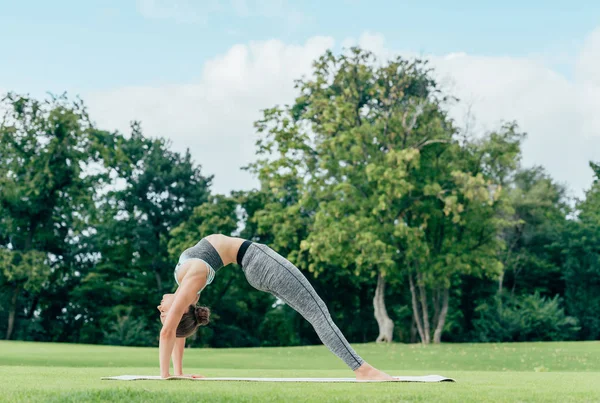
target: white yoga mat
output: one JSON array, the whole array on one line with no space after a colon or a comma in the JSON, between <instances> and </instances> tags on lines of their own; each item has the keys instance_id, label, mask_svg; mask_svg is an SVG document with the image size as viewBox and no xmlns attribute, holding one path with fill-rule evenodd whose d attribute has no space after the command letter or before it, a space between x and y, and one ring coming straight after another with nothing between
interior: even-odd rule
<instances>
[{"instance_id":1,"label":"white yoga mat","mask_svg":"<svg viewBox=\"0 0 600 403\"><path fill-rule=\"evenodd\" d=\"M229 377L206 378L172 377L164 379L159 376L131 375L120 375L122 376L105 377L101 379L106 380L121 380L125 381L142 380L179 380L202 381L235 381L258 382L314 382L318 383L347 382L363 383L370 382L455 382L453 378L448 378L438 375L416 376L395 376L393 381L358 381L354 378L251 378Z\"/></svg>"}]
</instances>

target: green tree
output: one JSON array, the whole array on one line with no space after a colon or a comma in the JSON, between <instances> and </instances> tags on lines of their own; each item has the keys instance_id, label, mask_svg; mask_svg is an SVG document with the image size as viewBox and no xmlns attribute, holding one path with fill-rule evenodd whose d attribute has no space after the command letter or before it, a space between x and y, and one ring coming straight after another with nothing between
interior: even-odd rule
<instances>
[{"instance_id":1,"label":"green tree","mask_svg":"<svg viewBox=\"0 0 600 403\"><path fill-rule=\"evenodd\" d=\"M453 329L450 339L454 341L468 341L475 331L473 322L479 315L477 310L479 306L492 306L498 303L515 301L513 297L528 296L538 292L544 297L564 296L564 280L562 274L562 259L560 248L556 246L570 210L563 187L555 183L540 166L514 171L507 171L496 179L503 187L507 207L499 216L505 223L500 234L504 247L497 250L498 258L504 268L496 281L489 279L481 279L468 274L459 279L457 299L458 304L455 308L460 315L453 319Z\"/></svg>"},{"instance_id":2,"label":"green tree","mask_svg":"<svg viewBox=\"0 0 600 403\"><path fill-rule=\"evenodd\" d=\"M154 309L161 294L172 289L173 270L177 262L170 259L168 252L168 245L171 238L170 231L192 216L194 207L208 200L211 178L201 175L201 168L194 163L189 152L182 154L170 150L170 143L162 138L151 139L144 136L139 123L133 123L131 135L127 138L119 134L111 134L107 142L112 142L113 147L104 158L112 179L111 187L100 192L97 198L98 212L93 231L84 241L89 243L88 250L96 256L86 270L82 266L82 282L71 292L77 310L82 316L82 333L85 341L92 340L99 341L105 338L97 323L103 323L108 326L115 321L121 320L123 326L134 323L123 318L141 317L149 329L155 331L159 324ZM115 306L130 307L134 308L127 316L114 310ZM136 320L136 327L141 324Z\"/></svg>"},{"instance_id":3,"label":"green tree","mask_svg":"<svg viewBox=\"0 0 600 403\"><path fill-rule=\"evenodd\" d=\"M85 172L85 168L99 159L97 134L90 121L81 101L70 102L65 95L42 101L9 93L1 102L0 107L5 113L0 124L0 247L3 251L2 283L11 289L12 297L6 338L11 338L19 296L23 290L29 298L27 318L31 319L38 305L42 285L52 285L64 277L72 261L72 246L85 228L89 219L95 185L102 177Z\"/></svg>"},{"instance_id":4,"label":"green tree","mask_svg":"<svg viewBox=\"0 0 600 403\"><path fill-rule=\"evenodd\" d=\"M564 274L566 285L566 303L568 313L578 318L580 326L580 338L587 340L600 339L600 295L598 291L600 287L600 165L590 162L590 166L594 172L595 178L591 188L585 193L585 199L578 202L576 207L578 214L576 219L569 222L563 233L563 238L560 244L564 258Z\"/></svg>"},{"instance_id":5,"label":"green tree","mask_svg":"<svg viewBox=\"0 0 600 403\"><path fill-rule=\"evenodd\" d=\"M3 277L2 279L5 284L12 286L12 295L10 301L7 331L6 332L6 340L10 339L13 331L18 297L21 290L32 293L37 293L48 280L50 273L50 267L47 262L47 258L45 253L34 250L30 250L26 252L15 251L8 249L0 249L0 273Z\"/></svg>"},{"instance_id":6,"label":"green tree","mask_svg":"<svg viewBox=\"0 0 600 403\"><path fill-rule=\"evenodd\" d=\"M293 106L267 110L256 126L263 135L258 144L258 155L272 157L259 159L252 167L265 187L269 187L275 196L271 206L258 214L269 219L269 228L286 227L288 236L302 234L297 228L304 228L300 251L290 255L300 264L304 262L309 271L318 274L330 265L345 268L357 278L363 276L377 278L373 302L375 316L380 332L377 341L391 341L394 327L384 302L386 279L408 277L413 295L413 312L422 341L428 343L431 337L428 298L433 300L434 340L439 342L448 308L448 295L452 277L461 273L478 272L482 274L497 274L501 267L495 256L499 244L496 235L501 222L494 214L504 203L496 203L502 192L491 192L497 185L485 170L511 169L510 164L515 165L521 136L511 126L485 142L462 148L454 136L456 132L441 106L443 101L423 61L410 62L399 58L379 67L372 54L354 48L349 54L337 57L329 52L315 62L312 79L298 81L300 95ZM516 151L499 159L492 156L507 151Z\"/></svg>"},{"instance_id":7,"label":"green tree","mask_svg":"<svg viewBox=\"0 0 600 403\"><path fill-rule=\"evenodd\" d=\"M566 200L566 191L563 187L555 183L541 167L520 170L507 188L508 197L513 208L513 214L510 220L512 224L504 230L502 236L506 246L501 255L504 270L498 281L498 293L502 292L505 286L509 287L511 294L532 294L536 291L548 296L564 293L564 286L561 278L560 253L550 246L555 242L570 210Z\"/></svg>"}]
</instances>

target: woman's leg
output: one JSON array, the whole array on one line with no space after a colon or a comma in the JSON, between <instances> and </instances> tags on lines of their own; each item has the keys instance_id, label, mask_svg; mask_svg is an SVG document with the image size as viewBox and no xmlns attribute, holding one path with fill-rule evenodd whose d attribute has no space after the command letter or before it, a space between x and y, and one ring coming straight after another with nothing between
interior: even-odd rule
<instances>
[{"instance_id":1,"label":"woman's leg","mask_svg":"<svg viewBox=\"0 0 600 403\"><path fill-rule=\"evenodd\" d=\"M265 245L255 245L258 250L252 264L259 264L263 268L262 287L283 301L299 313L310 322L321 340L330 350L347 364L353 370L357 370L365 362L352 348L342 333L333 321L325 304L302 273L290 262Z\"/></svg>"}]
</instances>

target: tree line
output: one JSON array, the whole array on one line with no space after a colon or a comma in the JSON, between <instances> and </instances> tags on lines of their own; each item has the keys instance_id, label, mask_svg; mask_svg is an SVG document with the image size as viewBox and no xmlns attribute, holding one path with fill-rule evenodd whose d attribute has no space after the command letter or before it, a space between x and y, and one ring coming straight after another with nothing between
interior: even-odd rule
<instances>
[{"instance_id":1,"label":"tree line","mask_svg":"<svg viewBox=\"0 0 600 403\"><path fill-rule=\"evenodd\" d=\"M9 92L1 101L0 142L0 330L6 339L157 346L160 324L156 307L163 293L174 291L173 270L180 252L210 233L232 234L270 245L300 268L329 306L333 318L351 342L390 341L425 343L600 339L600 164L588 162L596 177L582 200L570 200L565 189L539 167L523 168L520 162L525 135L513 121L487 133L472 133L458 127L448 114L447 106L454 98L440 90L426 61L398 58L382 63L367 51L356 48L342 54L327 52L314 62L311 76L296 81L297 96L293 104L265 109L254 127L258 136L255 161L246 167L260 181L257 189L220 195L211 192L212 177L204 174L189 152L176 153L167 139L144 136L141 124L134 122L128 134L97 128L81 100L58 95L41 100ZM283 346L318 343L317 336L303 318L268 294L252 289L237 266L221 269L215 282L202 292L201 302L213 309L212 323L190 340L189 345L220 347L251 346Z\"/></svg>"}]
</instances>

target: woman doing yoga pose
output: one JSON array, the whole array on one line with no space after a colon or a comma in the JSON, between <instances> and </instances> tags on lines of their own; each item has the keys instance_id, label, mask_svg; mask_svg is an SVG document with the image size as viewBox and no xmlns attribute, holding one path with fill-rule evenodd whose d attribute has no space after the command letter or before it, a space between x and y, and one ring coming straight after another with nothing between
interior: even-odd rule
<instances>
[{"instance_id":1,"label":"woman doing yoga pose","mask_svg":"<svg viewBox=\"0 0 600 403\"><path fill-rule=\"evenodd\" d=\"M271 293L302 315L313 326L321 341L355 373L357 380L392 380L392 377L366 363L353 349L333 321L325 304L298 268L266 245L238 238L215 234L204 238L197 244L183 252L175 269L175 280L179 286L174 294L165 294L158 308L163 326L160 333L159 352L161 377L165 378L169 377L170 360L172 356L175 376L183 376L182 365L185 338L193 334L200 325L206 325L209 320L210 311L205 307L196 306L201 291L214 280L215 274L222 267L235 262L240 265L250 285L259 290Z\"/></svg>"}]
</instances>

